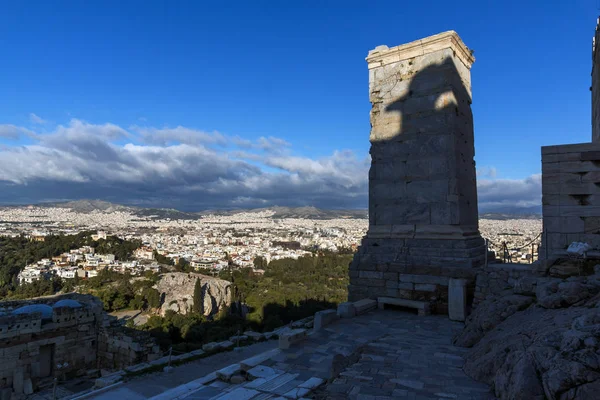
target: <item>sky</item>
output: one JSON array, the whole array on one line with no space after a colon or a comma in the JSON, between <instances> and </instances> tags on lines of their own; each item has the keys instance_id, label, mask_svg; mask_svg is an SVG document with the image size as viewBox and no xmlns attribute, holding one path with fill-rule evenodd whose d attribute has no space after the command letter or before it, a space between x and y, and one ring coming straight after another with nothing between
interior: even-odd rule
<instances>
[{"instance_id":1,"label":"sky","mask_svg":"<svg viewBox=\"0 0 600 400\"><path fill-rule=\"evenodd\" d=\"M368 206L369 126L368 70L365 58L368 51L382 44L393 46L454 29L477 58L471 69L477 174L480 212L506 207L532 207L541 205L541 146L591 141L591 61L592 39L600 9L599 0L514 0L494 1L484 0L408 2L394 1L136 1L1 1L0 23L0 193L0 204L21 204L91 198L128 204L194 210L216 208L312 205L325 208L363 208Z\"/></svg>"}]
</instances>

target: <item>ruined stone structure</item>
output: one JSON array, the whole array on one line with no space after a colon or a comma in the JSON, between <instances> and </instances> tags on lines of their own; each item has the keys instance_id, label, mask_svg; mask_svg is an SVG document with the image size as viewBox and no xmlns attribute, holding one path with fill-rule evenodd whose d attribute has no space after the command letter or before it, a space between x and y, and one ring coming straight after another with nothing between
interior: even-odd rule
<instances>
[{"instance_id":1,"label":"ruined stone structure","mask_svg":"<svg viewBox=\"0 0 600 400\"><path fill-rule=\"evenodd\" d=\"M140 332L132 335L119 326L115 319L108 316L103 310L102 304L96 297L88 295L70 294L33 300L4 302L0 303L0 392L2 396L29 394L46 383L51 383L54 377L69 378L85 375L100 369L116 369L160 357L159 348L147 334Z\"/></svg>"},{"instance_id":2,"label":"ruined stone structure","mask_svg":"<svg viewBox=\"0 0 600 400\"><path fill-rule=\"evenodd\" d=\"M472 290L477 267L484 265L486 254L485 243L478 232L478 218L471 95L470 69L475 58L454 30L396 47L378 46L368 54L370 100L372 104L370 141L372 162L369 174L369 229L350 267L349 300L382 296L428 302L442 313L446 313L449 278L465 278Z\"/></svg>"},{"instance_id":3,"label":"ruined stone structure","mask_svg":"<svg viewBox=\"0 0 600 400\"><path fill-rule=\"evenodd\" d=\"M542 194L544 235L539 253L541 259L563 255L570 242L586 242L595 249L600 249L600 58L597 47L600 42L600 32L597 26L593 43L592 62L592 142L588 143L548 146L542 147Z\"/></svg>"}]
</instances>

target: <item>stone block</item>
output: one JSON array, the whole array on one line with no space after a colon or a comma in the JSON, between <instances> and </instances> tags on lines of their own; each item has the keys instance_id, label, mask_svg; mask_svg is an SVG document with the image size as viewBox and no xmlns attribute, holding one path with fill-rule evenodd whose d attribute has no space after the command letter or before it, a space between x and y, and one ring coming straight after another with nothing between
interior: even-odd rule
<instances>
[{"instance_id":1,"label":"stone block","mask_svg":"<svg viewBox=\"0 0 600 400\"><path fill-rule=\"evenodd\" d=\"M338 319L337 312L336 310L323 310L315 313L313 329L315 332L321 330L325 326L330 324Z\"/></svg>"},{"instance_id":2,"label":"stone block","mask_svg":"<svg viewBox=\"0 0 600 400\"><path fill-rule=\"evenodd\" d=\"M122 380L124 375L124 371L118 371L120 372L110 374L96 379L95 382L94 387L97 388L103 388L109 386Z\"/></svg>"},{"instance_id":3,"label":"stone block","mask_svg":"<svg viewBox=\"0 0 600 400\"><path fill-rule=\"evenodd\" d=\"M237 374L241 372L241 365L239 364L233 364L229 366L228 366L217 371L216 372L217 378L223 381L228 382L231 378L232 376Z\"/></svg>"},{"instance_id":4,"label":"stone block","mask_svg":"<svg viewBox=\"0 0 600 400\"><path fill-rule=\"evenodd\" d=\"M17 394L23 394L24 384L24 377L23 370L19 368L20 369L16 369L13 373L13 384L12 384L14 392Z\"/></svg>"},{"instance_id":5,"label":"stone block","mask_svg":"<svg viewBox=\"0 0 600 400\"><path fill-rule=\"evenodd\" d=\"M277 349L273 349L242 361L240 363L242 370L247 371L254 367L259 365L275 356L281 352L278 348Z\"/></svg>"},{"instance_id":6,"label":"stone block","mask_svg":"<svg viewBox=\"0 0 600 400\"><path fill-rule=\"evenodd\" d=\"M467 280L465 279L450 279L448 289L448 305L449 319L457 321L465 321L466 316L467 302L466 304L467 296L466 290Z\"/></svg>"},{"instance_id":7,"label":"stone block","mask_svg":"<svg viewBox=\"0 0 600 400\"><path fill-rule=\"evenodd\" d=\"M288 399L304 399L306 395L310 393L310 389L298 387L296 387L287 392L283 394L283 398Z\"/></svg>"},{"instance_id":8,"label":"stone block","mask_svg":"<svg viewBox=\"0 0 600 400\"><path fill-rule=\"evenodd\" d=\"M203 350L199 349L197 350L195 350L189 353L190 354L193 356L199 356L205 354L205 352Z\"/></svg>"},{"instance_id":9,"label":"stone block","mask_svg":"<svg viewBox=\"0 0 600 400\"><path fill-rule=\"evenodd\" d=\"M371 271L359 271L359 278L378 279L383 279L383 272Z\"/></svg>"},{"instance_id":10,"label":"stone block","mask_svg":"<svg viewBox=\"0 0 600 400\"><path fill-rule=\"evenodd\" d=\"M262 365L258 365L248 370L247 373L249 380L264 379L268 380L278 375L283 374L283 371L266 366Z\"/></svg>"},{"instance_id":11,"label":"stone block","mask_svg":"<svg viewBox=\"0 0 600 400\"><path fill-rule=\"evenodd\" d=\"M264 335L262 333L250 331L247 331L243 333L249 338L255 341L259 341L263 339L264 339Z\"/></svg>"},{"instance_id":12,"label":"stone block","mask_svg":"<svg viewBox=\"0 0 600 400\"><path fill-rule=\"evenodd\" d=\"M377 298L378 304L384 305L389 304L404 307L417 309L419 315L430 315L430 304L427 302L419 301L396 298L382 297Z\"/></svg>"},{"instance_id":13,"label":"stone block","mask_svg":"<svg viewBox=\"0 0 600 400\"><path fill-rule=\"evenodd\" d=\"M256 397L256 396L260 395L260 392L255 390L249 389L243 387L239 387L229 392L226 392L219 396L218 397L219 400L249 400Z\"/></svg>"},{"instance_id":14,"label":"stone block","mask_svg":"<svg viewBox=\"0 0 600 400\"><path fill-rule=\"evenodd\" d=\"M23 392L25 395L29 395L33 394L33 386L32 382L30 378L24 379Z\"/></svg>"},{"instance_id":15,"label":"stone block","mask_svg":"<svg viewBox=\"0 0 600 400\"><path fill-rule=\"evenodd\" d=\"M281 335L279 338L279 349L287 349L293 344L301 341L305 339L306 333L306 329L295 329Z\"/></svg>"},{"instance_id":16,"label":"stone block","mask_svg":"<svg viewBox=\"0 0 600 400\"><path fill-rule=\"evenodd\" d=\"M338 304L337 313L338 317L343 318L351 318L355 316L356 314L356 310L353 302L346 302Z\"/></svg>"},{"instance_id":17,"label":"stone block","mask_svg":"<svg viewBox=\"0 0 600 400\"><path fill-rule=\"evenodd\" d=\"M219 348L219 344L215 342L211 342L202 346L202 350L208 352L214 351L218 349Z\"/></svg>"},{"instance_id":18,"label":"stone block","mask_svg":"<svg viewBox=\"0 0 600 400\"><path fill-rule=\"evenodd\" d=\"M419 291L431 292L435 292L437 289L437 285L435 284L415 284L414 286L414 290Z\"/></svg>"},{"instance_id":19,"label":"stone block","mask_svg":"<svg viewBox=\"0 0 600 400\"><path fill-rule=\"evenodd\" d=\"M0 400L11 400L12 396L12 389L10 388L2 388L4 389L0 389Z\"/></svg>"},{"instance_id":20,"label":"stone block","mask_svg":"<svg viewBox=\"0 0 600 400\"><path fill-rule=\"evenodd\" d=\"M298 386L298 387L302 388L306 388L312 390L314 390L325 382L322 378L312 377L307 380Z\"/></svg>"},{"instance_id":21,"label":"stone block","mask_svg":"<svg viewBox=\"0 0 600 400\"><path fill-rule=\"evenodd\" d=\"M356 311L356 315L360 315L368 312L377 308L377 301L372 299L363 299L353 303Z\"/></svg>"},{"instance_id":22,"label":"stone block","mask_svg":"<svg viewBox=\"0 0 600 400\"><path fill-rule=\"evenodd\" d=\"M448 286L448 282L449 278L447 277L432 276L426 275L403 274L399 274L399 280L402 282L412 283L431 284L436 284L444 286Z\"/></svg>"},{"instance_id":23,"label":"stone block","mask_svg":"<svg viewBox=\"0 0 600 400\"><path fill-rule=\"evenodd\" d=\"M227 350L231 349L236 346L235 345L233 342L229 341L218 342L218 348L220 349Z\"/></svg>"},{"instance_id":24,"label":"stone block","mask_svg":"<svg viewBox=\"0 0 600 400\"><path fill-rule=\"evenodd\" d=\"M150 367L151 365L147 363L140 363L142 364L138 364L130 366L126 368L125 367L125 371L130 372L130 373L142 371Z\"/></svg>"},{"instance_id":25,"label":"stone block","mask_svg":"<svg viewBox=\"0 0 600 400\"><path fill-rule=\"evenodd\" d=\"M399 284L397 281L393 280L386 280L385 284L386 290L389 289L398 289L399 285Z\"/></svg>"}]
</instances>

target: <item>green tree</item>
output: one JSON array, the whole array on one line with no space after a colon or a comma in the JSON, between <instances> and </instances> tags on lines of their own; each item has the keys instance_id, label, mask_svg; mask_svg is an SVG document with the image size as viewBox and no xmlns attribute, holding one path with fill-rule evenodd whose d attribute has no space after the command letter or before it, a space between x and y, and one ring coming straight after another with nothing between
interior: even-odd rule
<instances>
[{"instance_id":1,"label":"green tree","mask_svg":"<svg viewBox=\"0 0 600 400\"><path fill-rule=\"evenodd\" d=\"M136 310L140 310L144 308L145 302L144 297L141 295L136 295L134 298L129 301L129 308L132 309Z\"/></svg>"},{"instance_id":2,"label":"green tree","mask_svg":"<svg viewBox=\"0 0 600 400\"><path fill-rule=\"evenodd\" d=\"M148 307L153 308L158 308L160 305L160 294L157 289L151 288L146 288L144 289L143 289L142 293L147 303Z\"/></svg>"},{"instance_id":3,"label":"green tree","mask_svg":"<svg viewBox=\"0 0 600 400\"><path fill-rule=\"evenodd\" d=\"M176 271L181 272L191 272L191 269L190 264L187 260L182 257L180 257L176 265L175 264Z\"/></svg>"},{"instance_id":4,"label":"green tree","mask_svg":"<svg viewBox=\"0 0 600 400\"><path fill-rule=\"evenodd\" d=\"M257 269L265 269L267 265L266 259L265 258L261 256L258 256L253 260L254 266Z\"/></svg>"},{"instance_id":5,"label":"green tree","mask_svg":"<svg viewBox=\"0 0 600 400\"><path fill-rule=\"evenodd\" d=\"M118 293L112 302L111 307L112 310L120 310L125 308L128 306L129 302L126 296L121 293Z\"/></svg>"},{"instance_id":6,"label":"green tree","mask_svg":"<svg viewBox=\"0 0 600 400\"><path fill-rule=\"evenodd\" d=\"M154 250L153 253L155 259L158 263L162 264L171 265L171 266L175 264L174 263L172 259L161 254L156 250Z\"/></svg>"},{"instance_id":7,"label":"green tree","mask_svg":"<svg viewBox=\"0 0 600 400\"><path fill-rule=\"evenodd\" d=\"M204 306L202 294L202 289L201 280L197 279L195 283L193 297L193 311L198 314L203 315L204 313Z\"/></svg>"}]
</instances>

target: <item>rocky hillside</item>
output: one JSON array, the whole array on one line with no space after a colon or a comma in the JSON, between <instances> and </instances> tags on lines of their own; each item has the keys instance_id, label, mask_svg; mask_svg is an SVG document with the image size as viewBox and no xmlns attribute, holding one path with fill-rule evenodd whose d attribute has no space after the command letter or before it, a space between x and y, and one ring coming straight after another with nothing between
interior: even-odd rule
<instances>
[{"instance_id":1,"label":"rocky hillside","mask_svg":"<svg viewBox=\"0 0 600 400\"><path fill-rule=\"evenodd\" d=\"M193 308L194 300L194 289L197 280L200 280L202 288L203 310L205 316L214 316L221 308L231 305L231 283L228 281L200 274L192 273L168 273L161 276L160 280L155 286L161 296L161 307L160 312L164 317L164 313L169 309L179 313L185 314Z\"/></svg>"},{"instance_id":2,"label":"rocky hillside","mask_svg":"<svg viewBox=\"0 0 600 400\"><path fill-rule=\"evenodd\" d=\"M485 299L468 318L464 330L455 339L455 345L472 347L466 356L465 372L473 378L493 386L499 399L586 399L599 398L600 388L600 266L589 269L587 274L578 267L571 265L555 265L536 276L523 277L514 283L514 288Z\"/></svg>"}]
</instances>

